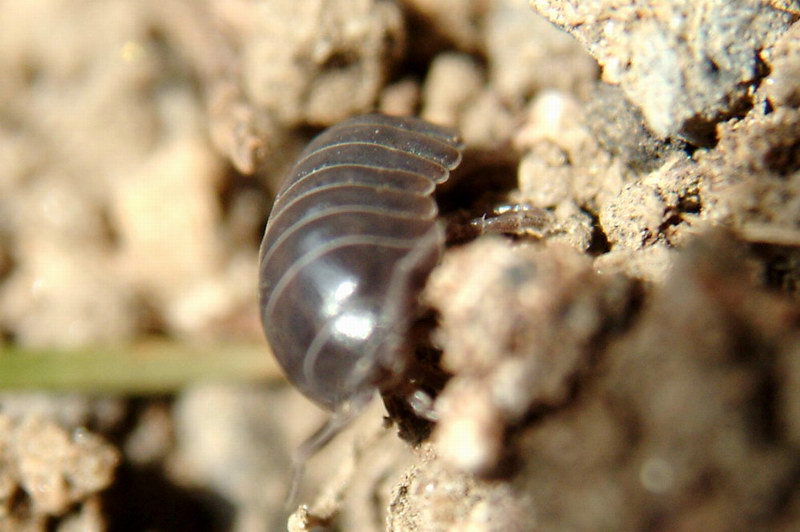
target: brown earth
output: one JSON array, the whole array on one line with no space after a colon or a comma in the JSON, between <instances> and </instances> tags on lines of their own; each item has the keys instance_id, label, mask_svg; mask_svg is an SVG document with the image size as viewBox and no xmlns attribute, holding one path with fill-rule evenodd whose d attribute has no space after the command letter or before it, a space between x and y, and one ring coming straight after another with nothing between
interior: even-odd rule
<instances>
[{"instance_id":1,"label":"brown earth","mask_svg":"<svg viewBox=\"0 0 800 532\"><path fill-rule=\"evenodd\" d=\"M417 446L400 439L378 400L308 466L298 511L283 510L291 452L325 416L277 378L255 384L201 383L158 396L4 392L0 397L0 530L272 530L320 527L358 531L641 530L794 530L800 528L800 51L800 3L627 0L558 1L486 0L347 0L190 2L186 0L6 2L0 9L0 351L130 346L155 335L188 347L232 341L262 345L256 298L257 249L273 194L288 166L314 133L349 116L371 110L416 115L460 130L467 145L464 161L440 199L446 220L477 216L504 202L524 202L547 211L547 220L520 235L488 236L451 246L420 297L437 315L430 337L450 378L435 401L440 420ZM395 419L405 429L415 420Z\"/></svg>"}]
</instances>

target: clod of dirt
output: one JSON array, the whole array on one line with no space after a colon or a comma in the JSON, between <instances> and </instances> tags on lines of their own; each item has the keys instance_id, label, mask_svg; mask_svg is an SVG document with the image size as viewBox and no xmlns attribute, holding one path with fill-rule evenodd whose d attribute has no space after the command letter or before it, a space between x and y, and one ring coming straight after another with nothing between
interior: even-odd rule
<instances>
[{"instance_id":1,"label":"clod of dirt","mask_svg":"<svg viewBox=\"0 0 800 532\"><path fill-rule=\"evenodd\" d=\"M717 232L694 241L681 256L663 286L654 292L633 331L608 351L596 392L589 401L610 406L619 433L626 435L623 453L615 455L596 471L598 480L607 474L615 492L621 488L627 516L635 521L618 520L612 529L635 523L637 528L657 518L665 529L697 529L768 528L787 509L781 505L797 490L793 480L800 462L784 428L775 422L785 414L772 397L786 397L786 379L779 379L781 353L798 342L797 308L786 299L764 292L755 285L755 272L746 266L746 248L734 241L729 233ZM591 470L578 467L573 480L592 487ZM592 442L593 435L584 432L577 437Z\"/></svg>"},{"instance_id":2,"label":"clod of dirt","mask_svg":"<svg viewBox=\"0 0 800 532\"><path fill-rule=\"evenodd\" d=\"M641 108L650 128L661 137L679 134L696 144L713 143L713 124L719 117L736 113L747 99L750 86L762 76L760 62L756 52L773 44L777 36L786 30L794 19L792 14L760 0L728 2L685 0L661 4L639 0L616 1L604 0L584 1L531 0L531 6L553 23L574 35L597 60L603 69L603 80L621 86L629 100Z\"/></svg>"},{"instance_id":3,"label":"clod of dirt","mask_svg":"<svg viewBox=\"0 0 800 532\"><path fill-rule=\"evenodd\" d=\"M468 55L455 53L444 53L437 56L431 64L425 81L423 97L425 103L420 115L425 119L434 123L455 127L459 122L467 104L476 98L481 91L484 84L484 75L477 62Z\"/></svg>"},{"instance_id":4,"label":"clod of dirt","mask_svg":"<svg viewBox=\"0 0 800 532\"><path fill-rule=\"evenodd\" d=\"M419 462L406 471L392 492L386 526L386 530L393 532L409 532L423 530L434 532L456 531L483 532L522 531L534 529L538 517L530 511L529 501L513 492L507 484L486 482L448 467L437 459L429 445L421 448Z\"/></svg>"},{"instance_id":5,"label":"clod of dirt","mask_svg":"<svg viewBox=\"0 0 800 532\"><path fill-rule=\"evenodd\" d=\"M500 240L485 238L449 254L430 280L427 297L442 314L440 340L444 350L442 366L455 375L437 400L436 407L441 417L433 436L442 459L469 473L487 473L497 467L502 454L505 427L518 422L534 408L551 408L562 404L570 397L576 377L589 366L595 346L601 343L600 338L624 319L633 285L619 278L597 276L593 271L590 259L571 248L554 244L542 249L534 247L513 247Z\"/></svg>"},{"instance_id":6,"label":"clod of dirt","mask_svg":"<svg viewBox=\"0 0 800 532\"><path fill-rule=\"evenodd\" d=\"M746 186L753 196L749 203L742 193L738 195L742 202L741 211L736 217L744 222L770 222L787 227L796 227L800 218L797 210L798 178L800 171L800 162L797 158L796 149L800 139L796 129L800 121L800 112L786 107L764 116L756 116L721 128L721 140L724 144L727 157L724 161L726 168L731 171L730 185Z\"/></svg>"},{"instance_id":7,"label":"clod of dirt","mask_svg":"<svg viewBox=\"0 0 800 532\"><path fill-rule=\"evenodd\" d=\"M792 362L800 337L796 304L756 287L756 270L744 266L748 248L724 231L699 237L682 254L664 282L655 286L642 307L631 306L631 284L592 274L590 269L546 267L560 255L553 249L508 251L476 241L458 254L479 253L483 262L531 254L524 263L538 265L535 275L517 276L516 290L505 290L506 282L493 278L497 294L454 286L446 296L442 279L434 279L431 289L442 309L444 359L455 374L438 400L444 402L459 389L470 390L462 399L484 398L484 404L495 405L495 423L486 425L481 409L443 409L438 434L457 422L464 427L472 416L482 426L495 426L498 435L517 457L505 483L464 474L458 451L435 440L436 446L424 450L396 487L389 520L393 530L410 530L421 522L434 523L434 530L460 530L477 513L487 518L471 525L477 530L498 530L498 522L514 530L549 530L642 529L656 522L665 529L718 530L788 526L796 516L789 501L799 497L795 480L800 463L796 447L796 423L791 421L798 365ZM509 416L492 385L498 382L497 374L515 360L516 377L540 393L529 394L521 405L549 404L522 417ZM467 334L494 331L501 342L508 342L508 331L524 319L531 320L519 331L536 330L535 338L493 351L491 335ZM562 371L553 396L544 392L536 369L563 359ZM605 337L590 334L600 329L598 316L621 318ZM466 431L459 448L484 445L473 431ZM510 394L528 389L510 380L499 390ZM534 356L525 356L521 350L538 344L548 347ZM547 301L552 313L528 306L530 301ZM451 328L456 319L469 321L467 327ZM472 278L468 267L461 262L462 278ZM559 271L564 280L548 276Z\"/></svg>"},{"instance_id":8,"label":"clod of dirt","mask_svg":"<svg viewBox=\"0 0 800 532\"><path fill-rule=\"evenodd\" d=\"M674 139L665 141L652 134L645 124L644 118L639 108L629 102L620 87L598 82L594 87L592 95L588 98L584 115L588 127L597 137L598 143L611 154L619 157L630 170L637 173L645 173L657 169L672 154L686 148L685 143Z\"/></svg>"},{"instance_id":9,"label":"clod of dirt","mask_svg":"<svg viewBox=\"0 0 800 532\"><path fill-rule=\"evenodd\" d=\"M543 89L553 89L569 93L585 94L598 75L597 63L575 39L555 27L548 21L530 9L526 0L500 0L490 2L484 29L484 38L489 68L489 83L504 102L521 103Z\"/></svg>"},{"instance_id":10,"label":"clod of dirt","mask_svg":"<svg viewBox=\"0 0 800 532\"><path fill-rule=\"evenodd\" d=\"M641 182L636 182L624 187L615 199L611 201L602 208L599 214L599 220L611 244L617 248L639 249L652 242L658 237L659 229L664 222L667 211L665 203L659 196L655 187Z\"/></svg>"},{"instance_id":11,"label":"clod of dirt","mask_svg":"<svg viewBox=\"0 0 800 532\"><path fill-rule=\"evenodd\" d=\"M766 54L765 60L769 65L771 69L770 75L766 78L766 93L773 107L787 106L796 108L800 106L800 90L796 81L800 76L800 24L796 23L776 42L774 47Z\"/></svg>"},{"instance_id":12,"label":"clod of dirt","mask_svg":"<svg viewBox=\"0 0 800 532\"><path fill-rule=\"evenodd\" d=\"M418 83L412 79L404 79L387 86L382 91L378 108L381 113L398 116L410 116L414 115L418 107L421 96L421 89Z\"/></svg>"},{"instance_id":13,"label":"clod of dirt","mask_svg":"<svg viewBox=\"0 0 800 532\"><path fill-rule=\"evenodd\" d=\"M248 13L254 18L244 28L246 33L241 36L242 54L242 74L249 98L257 106L266 110L282 124L289 126L301 124L330 125L352 115L370 110L388 77L388 70L403 50L403 21L399 9L393 3L367 0L349 0L297 2L292 0L281 0L262 4Z\"/></svg>"},{"instance_id":14,"label":"clod of dirt","mask_svg":"<svg viewBox=\"0 0 800 532\"><path fill-rule=\"evenodd\" d=\"M90 520L92 528L100 529L102 522L97 506L97 494L110 485L119 459L117 451L99 437L81 428L70 433L53 423L39 418L30 417L17 421L8 416L0 414L0 522L14 530L29 526L36 529L52 517L60 517L70 513L70 520Z\"/></svg>"},{"instance_id":15,"label":"clod of dirt","mask_svg":"<svg viewBox=\"0 0 800 532\"><path fill-rule=\"evenodd\" d=\"M624 167L599 144L595 136L583 120L583 105L572 95L554 91L541 91L528 105L525 111L524 121L514 136L514 145L523 154L518 175L520 198L542 208L553 208L565 203L571 203L575 206L596 211L598 205L613 198L622 186L626 177Z\"/></svg>"}]
</instances>

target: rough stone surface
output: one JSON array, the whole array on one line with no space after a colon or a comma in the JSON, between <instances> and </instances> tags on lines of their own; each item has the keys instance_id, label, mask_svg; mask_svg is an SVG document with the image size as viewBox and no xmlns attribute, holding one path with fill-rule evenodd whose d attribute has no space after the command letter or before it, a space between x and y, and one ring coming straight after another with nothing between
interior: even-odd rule
<instances>
[{"instance_id":1,"label":"rough stone surface","mask_svg":"<svg viewBox=\"0 0 800 532\"><path fill-rule=\"evenodd\" d=\"M588 127L595 136L600 146L625 164L634 173L644 173L652 171L663 165L667 158L686 149L686 143L673 139L665 142L653 135L644 122L644 118L638 107L632 104L626 99L623 91L617 86L599 82L594 85L593 95L587 102L585 112L585 120Z\"/></svg>"},{"instance_id":2,"label":"rough stone surface","mask_svg":"<svg viewBox=\"0 0 800 532\"><path fill-rule=\"evenodd\" d=\"M554 27L551 23L531 10L525 0L499 0L490 3L485 25L485 44L488 56L490 82L501 98L510 102L526 100L542 89L557 89L561 91L583 94L598 74L597 64L575 39ZM563 68L566 63L571 68Z\"/></svg>"},{"instance_id":3,"label":"rough stone surface","mask_svg":"<svg viewBox=\"0 0 800 532\"><path fill-rule=\"evenodd\" d=\"M795 24L788 30L768 53L767 61L771 64L772 71L767 79L765 88L767 96L775 107L788 106L796 108L800 106L800 93L798 93L797 80L800 76L800 26Z\"/></svg>"},{"instance_id":4,"label":"rough stone surface","mask_svg":"<svg viewBox=\"0 0 800 532\"><path fill-rule=\"evenodd\" d=\"M368 0L338 0L331 2L315 0L308 2L268 2L247 11L255 19L248 22L250 32L242 36L244 81L250 99L257 105L264 107L282 123L290 126L303 123L330 125L351 115L369 110L375 103L392 63L402 52L403 36L401 15L393 3Z\"/></svg>"},{"instance_id":5,"label":"rough stone surface","mask_svg":"<svg viewBox=\"0 0 800 532\"><path fill-rule=\"evenodd\" d=\"M473 252L487 257L482 243L449 258L432 284L434 294L448 278L452 279L450 306L442 307L445 358L456 342L465 342L458 352L469 351L469 365L453 370L456 374L437 401L443 418L434 436L454 423L493 427L495 441L504 439L503 423L515 424L504 413L502 395L488 393L487 385L514 359L514 347L482 354L477 350L491 337L505 338L507 326L527 318L544 328L539 335L569 343L576 323L597 324L591 315L621 316L608 336L584 345L583 371L572 380L571 393L549 408L535 408L546 396L526 396L524 402L534 412L503 451L515 457L507 484L468 477L452 486L452 476L472 472L471 463L457 460L466 447L490 455L483 433L465 429L461 440L434 438L436 453L423 454L398 485L391 521L400 530L410 530L424 520L436 523L437 530L458 530L467 515L482 512L490 493L507 490L500 498L504 507L478 530L490 530L505 517L511 529L638 529L658 518L667 528L724 530L741 526L769 527L781 521L767 508L796 490L791 480L798 463L792 423L764 424L770 407L763 394L766 387L785 401L794 392L784 372L786 357L797 348L796 305L774 294L752 288L757 272L741 267L746 247L733 242L729 234L721 231L696 240L685 251L660 287L651 292L643 308L627 305L608 306L615 312L586 312L586 293L562 310L559 316L581 315L583 320L554 322L526 308L528 298L502 297L504 321L490 319L491 295L477 293L463 272L469 262L456 264ZM527 383L537 383L535 371L542 365L538 357L521 357L512 375ZM491 423L482 413L487 406L448 410L444 405L464 389L463 404L473 405L478 398L496 411ZM598 276L593 286L631 303L630 285L604 284ZM453 320L484 319L464 329L453 326ZM529 276L517 294L540 284L539 278ZM464 383L475 371L487 376L468 387ZM511 380L504 383L502 391L513 395L515 388ZM471 340L464 330L485 332ZM748 343L744 359L735 346ZM627 311L636 311L637 319L626 322ZM503 256L509 254L499 249L487 256ZM549 291L551 286L543 281L540 290ZM460 489L465 491L449 497L445 494ZM483 260L489 272L497 269Z\"/></svg>"},{"instance_id":6,"label":"rough stone surface","mask_svg":"<svg viewBox=\"0 0 800 532\"><path fill-rule=\"evenodd\" d=\"M422 448L418 463L406 471L394 489L389 507L390 511L386 529L393 532L407 532L424 529L439 532L459 530L467 530L471 532L490 532L530 530L536 523L536 515L531 512L525 497L520 497L502 483L487 483L444 466L429 448Z\"/></svg>"},{"instance_id":7,"label":"rough stone surface","mask_svg":"<svg viewBox=\"0 0 800 532\"><path fill-rule=\"evenodd\" d=\"M84 429L76 429L71 433L56 425L40 418L30 417L23 420L16 420L0 413L0 526L7 530L38 530L52 517L61 517L69 514L69 521L84 520L88 530L102 528L102 518L97 510L97 494L110 485L119 456L115 449L99 437ZM29 498L29 505L14 504L22 496Z\"/></svg>"},{"instance_id":8,"label":"rough stone surface","mask_svg":"<svg viewBox=\"0 0 800 532\"><path fill-rule=\"evenodd\" d=\"M678 2L656 3L643 0L573 0L565 2L549 0L531 0L532 7L558 26L573 34L597 60L602 67L604 81L621 86L629 99L641 108L649 126L659 136L682 135L691 141L703 144L703 132L697 128L704 122L716 122L720 117L737 112L752 86L762 75L758 52L772 44L791 24L793 16L789 11L759 0L744 0L729 2L683 0Z\"/></svg>"},{"instance_id":9,"label":"rough stone surface","mask_svg":"<svg viewBox=\"0 0 800 532\"><path fill-rule=\"evenodd\" d=\"M442 362L444 368L455 375L436 402L442 419L433 435L442 459L458 465L463 472L486 473L496 468L500 459L505 426L518 422L530 411L537 408L552 408L563 404L571 395L576 378L589 367L594 345L619 322L623 321L634 287L621 279L597 277L592 270L590 261L572 248L555 244L547 249L513 248L500 241L485 239L456 253L451 253L430 280L428 295L433 305L442 312L441 341L444 351Z\"/></svg>"}]
</instances>

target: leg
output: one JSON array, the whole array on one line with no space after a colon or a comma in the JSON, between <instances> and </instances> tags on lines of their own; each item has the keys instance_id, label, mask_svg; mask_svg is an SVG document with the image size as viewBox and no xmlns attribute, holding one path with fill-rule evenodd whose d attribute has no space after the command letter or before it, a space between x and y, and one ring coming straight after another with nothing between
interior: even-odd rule
<instances>
[{"instance_id":1,"label":"leg","mask_svg":"<svg viewBox=\"0 0 800 532\"><path fill-rule=\"evenodd\" d=\"M307 461L323 448L338 434L344 429L348 427L358 414L362 412L374 394L372 389L360 393L342 404L320 428L304 441L300 445L292 455L292 476L290 488L285 503L287 509L291 509L295 503Z\"/></svg>"}]
</instances>

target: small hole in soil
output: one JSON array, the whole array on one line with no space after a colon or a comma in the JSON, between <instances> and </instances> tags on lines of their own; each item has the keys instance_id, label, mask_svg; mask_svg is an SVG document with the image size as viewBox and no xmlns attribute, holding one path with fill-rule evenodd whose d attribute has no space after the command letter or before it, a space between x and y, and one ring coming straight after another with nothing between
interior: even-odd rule
<instances>
[{"instance_id":1,"label":"small hole in soil","mask_svg":"<svg viewBox=\"0 0 800 532\"><path fill-rule=\"evenodd\" d=\"M585 208L581 210L592 218L592 228L591 239L587 250L591 256L598 256L607 253L611 250L611 245L605 232L599 220L597 214Z\"/></svg>"},{"instance_id":2,"label":"small hole in soil","mask_svg":"<svg viewBox=\"0 0 800 532\"><path fill-rule=\"evenodd\" d=\"M519 161L515 155L502 153L496 150L476 150L472 149L465 152L462 163L453 173L450 179L438 188L435 194L441 213L445 215L458 211L467 211L477 216L490 211L492 207L506 202L508 193L517 187L517 168Z\"/></svg>"},{"instance_id":3,"label":"small hole in soil","mask_svg":"<svg viewBox=\"0 0 800 532\"><path fill-rule=\"evenodd\" d=\"M322 70L338 70L347 68L358 62L358 57L353 54L344 52L336 52L326 59L321 66Z\"/></svg>"}]
</instances>

